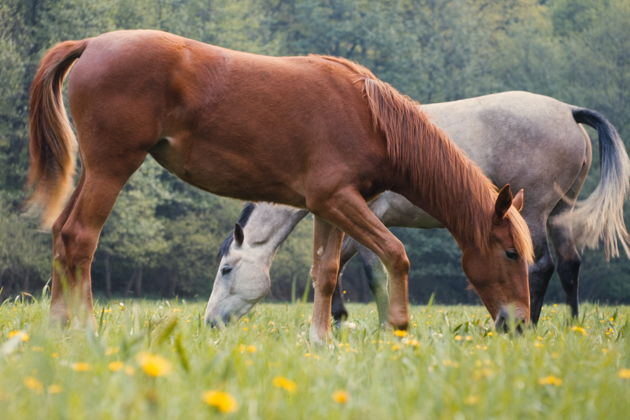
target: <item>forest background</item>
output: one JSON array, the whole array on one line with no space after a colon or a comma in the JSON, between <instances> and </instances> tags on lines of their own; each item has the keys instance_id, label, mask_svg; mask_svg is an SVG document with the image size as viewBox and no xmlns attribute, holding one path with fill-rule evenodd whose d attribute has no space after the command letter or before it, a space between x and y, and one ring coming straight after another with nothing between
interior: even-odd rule
<instances>
[{"instance_id":1,"label":"forest background","mask_svg":"<svg viewBox=\"0 0 630 420\"><path fill-rule=\"evenodd\" d=\"M508 90L527 90L600 111L617 127L628 148L630 137L630 4L630 0L408 0L386 1L350 0L237 0L0 0L0 295L5 298L24 291L40 291L50 277L50 234L37 230L36 221L21 214L28 161L27 122L29 86L43 52L59 41L84 38L117 29L148 28L159 29L229 48L270 55L328 54L350 58L370 68L376 75L423 104L447 101ZM207 194L174 178L149 158L126 186L104 230L93 267L94 290L100 295L208 298L215 272L217 248L234 225L243 203ZM459 262L460 253L446 230L394 230L404 242L411 258L410 297L414 303L425 303L433 293L439 303L478 302L468 290ZM283 300L300 295L310 280L308 273L311 259L311 218L303 221L282 247L273 265L271 299ZM630 261L624 256L607 264L601 251L584 252L580 293L583 299L614 303L630 303ZM346 272L344 287L351 302L369 299L359 265L355 262ZM583 196L592 190L598 179L599 160L596 156ZM557 280L553 279L548 296L560 302L564 296ZM593 140L597 154L596 133L589 131Z\"/></svg>"}]
</instances>

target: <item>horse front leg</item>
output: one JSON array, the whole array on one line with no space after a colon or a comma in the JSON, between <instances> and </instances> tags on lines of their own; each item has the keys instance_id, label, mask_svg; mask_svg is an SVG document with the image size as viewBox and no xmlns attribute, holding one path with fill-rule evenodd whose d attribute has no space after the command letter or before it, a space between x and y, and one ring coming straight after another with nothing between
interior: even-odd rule
<instances>
[{"instance_id":1,"label":"horse front leg","mask_svg":"<svg viewBox=\"0 0 630 420\"><path fill-rule=\"evenodd\" d=\"M388 273L389 281L389 298L388 321L395 329L407 329L409 320L408 313L408 284L409 261L403 245L374 214L358 191L350 187L329 196L324 200L318 199L313 201L316 205L308 207L313 213L333 223L353 238L376 254L383 263Z\"/></svg>"},{"instance_id":2,"label":"horse front leg","mask_svg":"<svg viewBox=\"0 0 630 420\"><path fill-rule=\"evenodd\" d=\"M311 272L313 278L314 296L313 314L310 332L310 339L313 344L324 344L330 337L330 330L331 324L330 320L332 296L336 286L339 269L340 252L344 233L316 215L314 225L313 266Z\"/></svg>"}]
</instances>

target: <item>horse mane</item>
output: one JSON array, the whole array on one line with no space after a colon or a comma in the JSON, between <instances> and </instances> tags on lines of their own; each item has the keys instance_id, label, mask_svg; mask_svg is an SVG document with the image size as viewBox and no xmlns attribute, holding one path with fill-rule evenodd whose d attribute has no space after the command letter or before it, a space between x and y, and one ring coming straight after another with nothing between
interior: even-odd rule
<instances>
[{"instance_id":1,"label":"horse mane","mask_svg":"<svg viewBox=\"0 0 630 420\"><path fill-rule=\"evenodd\" d=\"M240 226L244 228L248 221L252 213L256 206L256 204L251 202L247 202L244 206L237 222ZM232 243L234 239L234 230L233 228L220 246L217 255L217 260L219 260L224 256L228 254Z\"/></svg>"},{"instance_id":2,"label":"horse mane","mask_svg":"<svg viewBox=\"0 0 630 420\"><path fill-rule=\"evenodd\" d=\"M363 95L367 99L375 130L380 129L386 138L388 154L398 175L414 186L428 210L433 210L435 217L443 222L457 240L474 245L484 251L488 251L495 202L497 197L497 189L476 164L469 159L449 138L440 128L433 124L417 102L399 92L389 84L376 78L370 70L358 64L342 58L326 56L320 58L341 64L358 76L357 81L363 84ZM510 230L516 251L529 262L533 261L533 247L527 224L516 209L510 208L506 216L510 221ZM449 180L444 183L437 180ZM464 199L471 196L476 199Z\"/></svg>"}]
</instances>

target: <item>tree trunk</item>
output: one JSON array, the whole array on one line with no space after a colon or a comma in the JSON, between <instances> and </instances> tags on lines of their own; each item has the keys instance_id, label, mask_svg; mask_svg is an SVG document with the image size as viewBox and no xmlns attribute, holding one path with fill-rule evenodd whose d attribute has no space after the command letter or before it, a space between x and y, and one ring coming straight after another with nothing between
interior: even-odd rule
<instances>
[{"instance_id":1,"label":"tree trunk","mask_svg":"<svg viewBox=\"0 0 630 420\"><path fill-rule=\"evenodd\" d=\"M142 286L143 270L142 266L141 266L136 269L135 284L135 296L139 298L142 294Z\"/></svg>"},{"instance_id":2,"label":"tree trunk","mask_svg":"<svg viewBox=\"0 0 630 420\"><path fill-rule=\"evenodd\" d=\"M111 273L111 258L110 254L106 252L105 255L104 261L105 269L105 278L106 294L108 298L112 297Z\"/></svg>"}]
</instances>

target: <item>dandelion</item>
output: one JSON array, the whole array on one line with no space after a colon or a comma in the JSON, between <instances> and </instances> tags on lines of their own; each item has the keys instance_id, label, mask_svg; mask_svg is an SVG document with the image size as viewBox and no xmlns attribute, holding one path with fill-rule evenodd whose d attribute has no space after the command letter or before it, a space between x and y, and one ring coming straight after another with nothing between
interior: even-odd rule
<instances>
[{"instance_id":1,"label":"dandelion","mask_svg":"<svg viewBox=\"0 0 630 420\"><path fill-rule=\"evenodd\" d=\"M297 388L297 384L293 381L285 377L281 376L277 376L273 379L272 384L276 387L281 388L290 393L294 393L295 392Z\"/></svg>"},{"instance_id":2,"label":"dandelion","mask_svg":"<svg viewBox=\"0 0 630 420\"><path fill-rule=\"evenodd\" d=\"M571 330L584 336L587 336L588 334L586 329L582 327L578 326L573 326L571 329Z\"/></svg>"},{"instance_id":3,"label":"dandelion","mask_svg":"<svg viewBox=\"0 0 630 420\"><path fill-rule=\"evenodd\" d=\"M488 331L486 335L487 337L491 337L495 335L495 332L493 331Z\"/></svg>"},{"instance_id":4,"label":"dandelion","mask_svg":"<svg viewBox=\"0 0 630 420\"><path fill-rule=\"evenodd\" d=\"M86 372L91 370L91 366L89 363L83 362L76 362L71 365L72 370L79 372Z\"/></svg>"},{"instance_id":5,"label":"dandelion","mask_svg":"<svg viewBox=\"0 0 630 420\"><path fill-rule=\"evenodd\" d=\"M347 392L343 390L336 390L332 395L332 397L333 401L339 404L345 404L349 401L349 396Z\"/></svg>"},{"instance_id":6,"label":"dandelion","mask_svg":"<svg viewBox=\"0 0 630 420\"><path fill-rule=\"evenodd\" d=\"M417 348L421 346L420 345L419 341L418 341L414 339L408 339L404 340L404 343L409 346Z\"/></svg>"},{"instance_id":7,"label":"dandelion","mask_svg":"<svg viewBox=\"0 0 630 420\"><path fill-rule=\"evenodd\" d=\"M543 348L544 346L545 345L541 342L539 341L535 341L537 342L534 342L534 347L539 348Z\"/></svg>"},{"instance_id":8,"label":"dandelion","mask_svg":"<svg viewBox=\"0 0 630 420\"><path fill-rule=\"evenodd\" d=\"M43 386L41 382L36 378L32 376L27 376L29 377L24 378L24 385L29 389L37 393L41 393L43 390Z\"/></svg>"},{"instance_id":9,"label":"dandelion","mask_svg":"<svg viewBox=\"0 0 630 420\"><path fill-rule=\"evenodd\" d=\"M618 371L618 377L624 379L630 379L630 369L627 368L623 368Z\"/></svg>"},{"instance_id":10,"label":"dandelion","mask_svg":"<svg viewBox=\"0 0 630 420\"><path fill-rule=\"evenodd\" d=\"M233 396L226 392L214 390L210 390L203 392L202 399L206 404L215 408L222 413L231 413L236 411L238 407L237 401Z\"/></svg>"},{"instance_id":11,"label":"dandelion","mask_svg":"<svg viewBox=\"0 0 630 420\"><path fill-rule=\"evenodd\" d=\"M61 393L63 389L60 385L56 384L50 384L52 385L48 386L47 390L49 394L57 394Z\"/></svg>"},{"instance_id":12,"label":"dandelion","mask_svg":"<svg viewBox=\"0 0 630 420\"><path fill-rule=\"evenodd\" d=\"M460 335L455 335L454 338L455 341L460 341L464 338Z\"/></svg>"},{"instance_id":13,"label":"dandelion","mask_svg":"<svg viewBox=\"0 0 630 420\"><path fill-rule=\"evenodd\" d=\"M479 397L475 395L469 395L464 399L464 403L467 405L474 405L478 403L479 401Z\"/></svg>"},{"instance_id":14,"label":"dandelion","mask_svg":"<svg viewBox=\"0 0 630 420\"><path fill-rule=\"evenodd\" d=\"M251 353L255 353L257 350L256 346L252 345L247 345L241 344L240 346L239 344L239 349L240 353L246 353L244 352Z\"/></svg>"},{"instance_id":15,"label":"dandelion","mask_svg":"<svg viewBox=\"0 0 630 420\"><path fill-rule=\"evenodd\" d=\"M19 330L13 330L15 331L11 331L7 334L9 339L16 337L18 337L19 341L25 342L29 341L30 337L29 336L26 332Z\"/></svg>"},{"instance_id":16,"label":"dandelion","mask_svg":"<svg viewBox=\"0 0 630 420\"><path fill-rule=\"evenodd\" d=\"M396 329L395 331L394 329L394 334L396 337L400 337L402 338L407 336L408 335L407 331L403 330Z\"/></svg>"},{"instance_id":17,"label":"dandelion","mask_svg":"<svg viewBox=\"0 0 630 420\"><path fill-rule=\"evenodd\" d=\"M400 345L396 344L395 344L391 346L391 350L393 351L397 351L401 349Z\"/></svg>"},{"instance_id":18,"label":"dandelion","mask_svg":"<svg viewBox=\"0 0 630 420\"><path fill-rule=\"evenodd\" d=\"M108 364L108 369L113 372L117 372L123 369L124 368L124 364L120 361L113 361Z\"/></svg>"},{"instance_id":19,"label":"dandelion","mask_svg":"<svg viewBox=\"0 0 630 420\"><path fill-rule=\"evenodd\" d=\"M538 380L538 384L542 385L561 386L563 382L562 379L552 375L548 375L550 376L543 377Z\"/></svg>"},{"instance_id":20,"label":"dandelion","mask_svg":"<svg viewBox=\"0 0 630 420\"><path fill-rule=\"evenodd\" d=\"M155 377L165 376L169 373L171 369L171 365L169 361L161 356L144 352L139 354L138 359L140 365L142 369L148 376Z\"/></svg>"}]
</instances>

